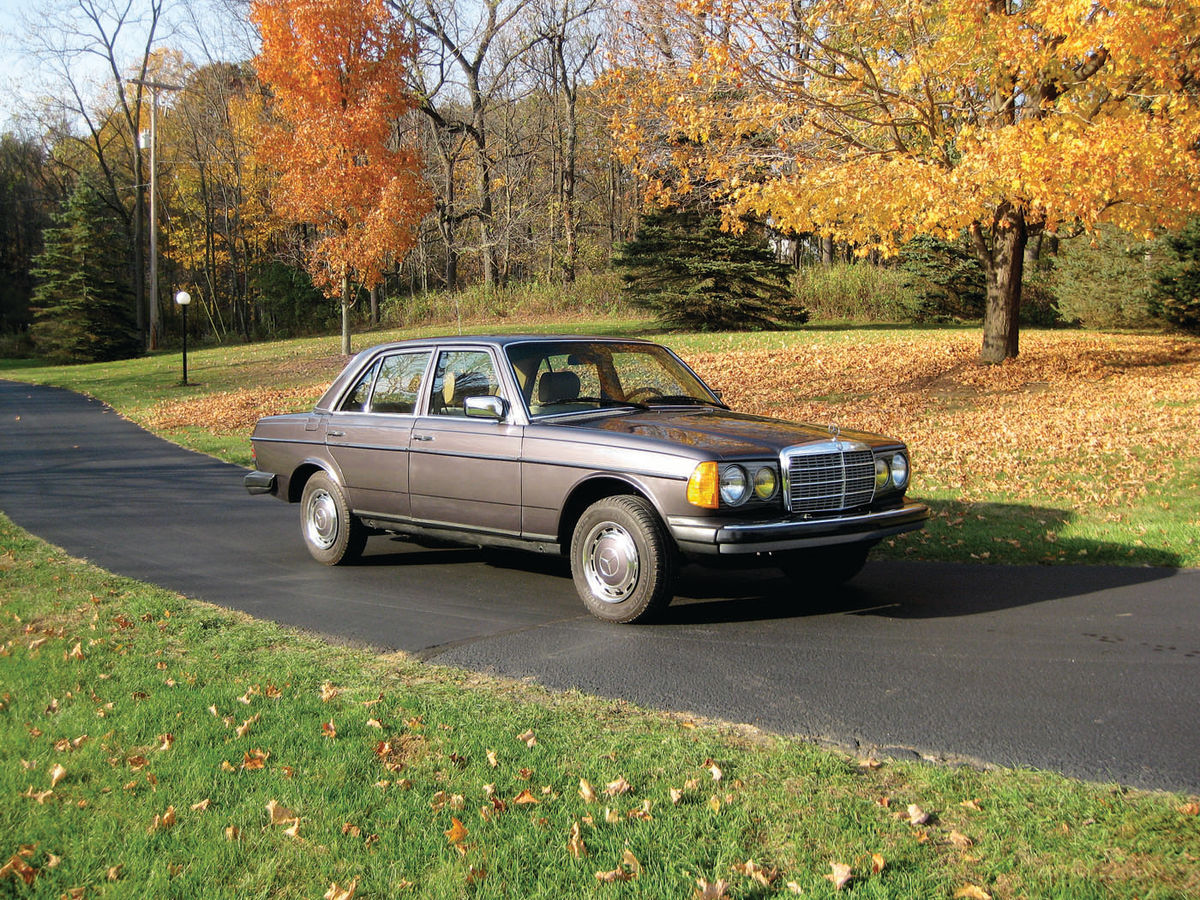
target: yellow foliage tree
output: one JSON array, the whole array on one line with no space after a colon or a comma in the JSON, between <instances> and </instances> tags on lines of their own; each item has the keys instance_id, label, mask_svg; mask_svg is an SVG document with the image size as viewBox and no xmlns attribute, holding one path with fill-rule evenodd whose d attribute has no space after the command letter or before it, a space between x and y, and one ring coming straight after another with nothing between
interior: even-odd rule
<instances>
[{"instance_id":1,"label":"yellow foliage tree","mask_svg":"<svg viewBox=\"0 0 1200 900\"><path fill-rule=\"evenodd\" d=\"M349 320L352 278L368 288L379 282L386 260L404 256L415 243L415 226L432 206L416 149L399 145L395 133L397 121L415 107L415 99L403 89L407 67L413 63L415 46L399 22L388 13L382 0L252 0L251 19L261 30L262 48L255 65L260 78L271 87L274 117L265 120L259 143L259 159L270 159L280 172L272 196L278 212L294 221L315 225L318 232L309 249L309 268L315 283L331 297L341 293L343 309L342 353L350 353Z\"/></svg>"},{"instance_id":2,"label":"yellow foliage tree","mask_svg":"<svg viewBox=\"0 0 1200 900\"><path fill-rule=\"evenodd\" d=\"M1173 226L1200 208L1200 4L1184 0L640 0L629 20L639 39L622 41L627 56L607 82L614 129L625 157L640 167L651 198L667 202L700 186L723 201L728 225L752 212L784 230L817 233L889 253L913 235L955 236L966 229L988 278L982 361L995 363L1016 355L1024 246L1030 234L1066 226L1090 228L1103 221L1137 232Z\"/></svg>"}]
</instances>

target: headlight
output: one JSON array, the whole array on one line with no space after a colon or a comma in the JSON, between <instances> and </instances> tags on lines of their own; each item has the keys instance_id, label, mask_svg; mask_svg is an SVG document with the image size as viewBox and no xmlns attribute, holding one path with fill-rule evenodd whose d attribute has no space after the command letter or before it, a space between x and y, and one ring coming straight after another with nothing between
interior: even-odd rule
<instances>
[{"instance_id":1,"label":"headlight","mask_svg":"<svg viewBox=\"0 0 1200 900\"><path fill-rule=\"evenodd\" d=\"M874 462L875 466L875 488L877 492L885 489L888 485L890 478L890 469L888 461L882 457L876 457Z\"/></svg>"},{"instance_id":2,"label":"headlight","mask_svg":"<svg viewBox=\"0 0 1200 900\"><path fill-rule=\"evenodd\" d=\"M901 453L897 453L890 459L890 466L891 478L893 483L897 489L902 489L906 486L909 476L909 468L908 461L905 455Z\"/></svg>"},{"instance_id":3,"label":"headlight","mask_svg":"<svg viewBox=\"0 0 1200 900\"><path fill-rule=\"evenodd\" d=\"M774 469L768 466L763 466L756 471L754 477L754 493L761 500L769 500L775 495L778 482Z\"/></svg>"},{"instance_id":4,"label":"headlight","mask_svg":"<svg viewBox=\"0 0 1200 900\"><path fill-rule=\"evenodd\" d=\"M719 486L721 499L727 504L733 506L739 505L746 500L749 492L747 473L742 467L735 465L725 467L721 472Z\"/></svg>"}]
</instances>

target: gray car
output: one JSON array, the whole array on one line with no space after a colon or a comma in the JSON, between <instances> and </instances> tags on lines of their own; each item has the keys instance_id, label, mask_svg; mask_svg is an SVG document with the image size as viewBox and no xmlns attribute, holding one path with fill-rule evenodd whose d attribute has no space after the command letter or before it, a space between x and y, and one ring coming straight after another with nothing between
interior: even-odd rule
<instances>
[{"instance_id":1,"label":"gray car","mask_svg":"<svg viewBox=\"0 0 1200 900\"><path fill-rule=\"evenodd\" d=\"M879 435L734 413L671 351L649 341L593 337L512 335L432 338L379 345L356 355L310 412L259 419L252 438L257 470L246 475L246 489L300 504L302 536L313 558L333 566L359 557L370 534L380 532L568 555L578 593L592 614L613 622L643 621L671 602L676 571L685 557L713 564L732 557L778 567L804 585L840 583L859 572L871 547L886 537L922 527L930 510L904 497L911 474L906 444Z\"/></svg>"}]
</instances>

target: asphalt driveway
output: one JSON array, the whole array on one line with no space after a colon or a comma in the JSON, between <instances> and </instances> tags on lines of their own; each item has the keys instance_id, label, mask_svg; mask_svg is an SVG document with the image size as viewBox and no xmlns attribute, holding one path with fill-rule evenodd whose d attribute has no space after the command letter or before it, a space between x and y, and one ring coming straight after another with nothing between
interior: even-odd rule
<instances>
[{"instance_id":1,"label":"asphalt driveway","mask_svg":"<svg viewBox=\"0 0 1200 900\"><path fill-rule=\"evenodd\" d=\"M241 469L156 439L97 402L56 389L0 381L0 509L19 525L100 566L227 607L381 649L400 649L434 661L730 720L859 749L1051 769L1082 778L1200 793L1200 571L1109 567L1008 567L874 561L837 595L804 597L774 573L720 573L689 566L665 622L651 626L608 626L585 614L562 562L517 553L417 546L386 537L371 538L363 564L332 569L313 563L300 542L297 507L244 493Z\"/></svg>"}]
</instances>

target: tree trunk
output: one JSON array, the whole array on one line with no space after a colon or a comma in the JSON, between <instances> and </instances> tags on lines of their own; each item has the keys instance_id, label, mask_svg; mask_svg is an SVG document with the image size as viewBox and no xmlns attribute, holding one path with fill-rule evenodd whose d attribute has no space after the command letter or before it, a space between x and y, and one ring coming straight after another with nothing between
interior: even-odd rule
<instances>
[{"instance_id":1,"label":"tree trunk","mask_svg":"<svg viewBox=\"0 0 1200 900\"><path fill-rule=\"evenodd\" d=\"M974 223L970 230L974 248L986 275L986 301L980 362L994 365L1019 354L1019 315L1027 230L1023 211L1005 202L996 213L989 238L985 238L979 223Z\"/></svg>"},{"instance_id":2,"label":"tree trunk","mask_svg":"<svg viewBox=\"0 0 1200 900\"><path fill-rule=\"evenodd\" d=\"M830 235L821 236L821 264L826 267L831 267L835 261L835 247L833 237Z\"/></svg>"},{"instance_id":3,"label":"tree trunk","mask_svg":"<svg viewBox=\"0 0 1200 900\"><path fill-rule=\"evenodd\" d=\"M380 292L378 283L370 288L370 324L374 327L379 325L379 296Z\"/></svg>"},{"instance_id":4,"label":"tree trunk","mask_svg":"<svg viewBox=\"0 0 1200 900\"><path fill-rule=\"evenodd\" d=\"M343 356L350 356L351 352L350 325L351 291L350 279L348 273L343 275L341 304L342 308L342 320L341 351Z\"/></svg>"}]
</instances>

